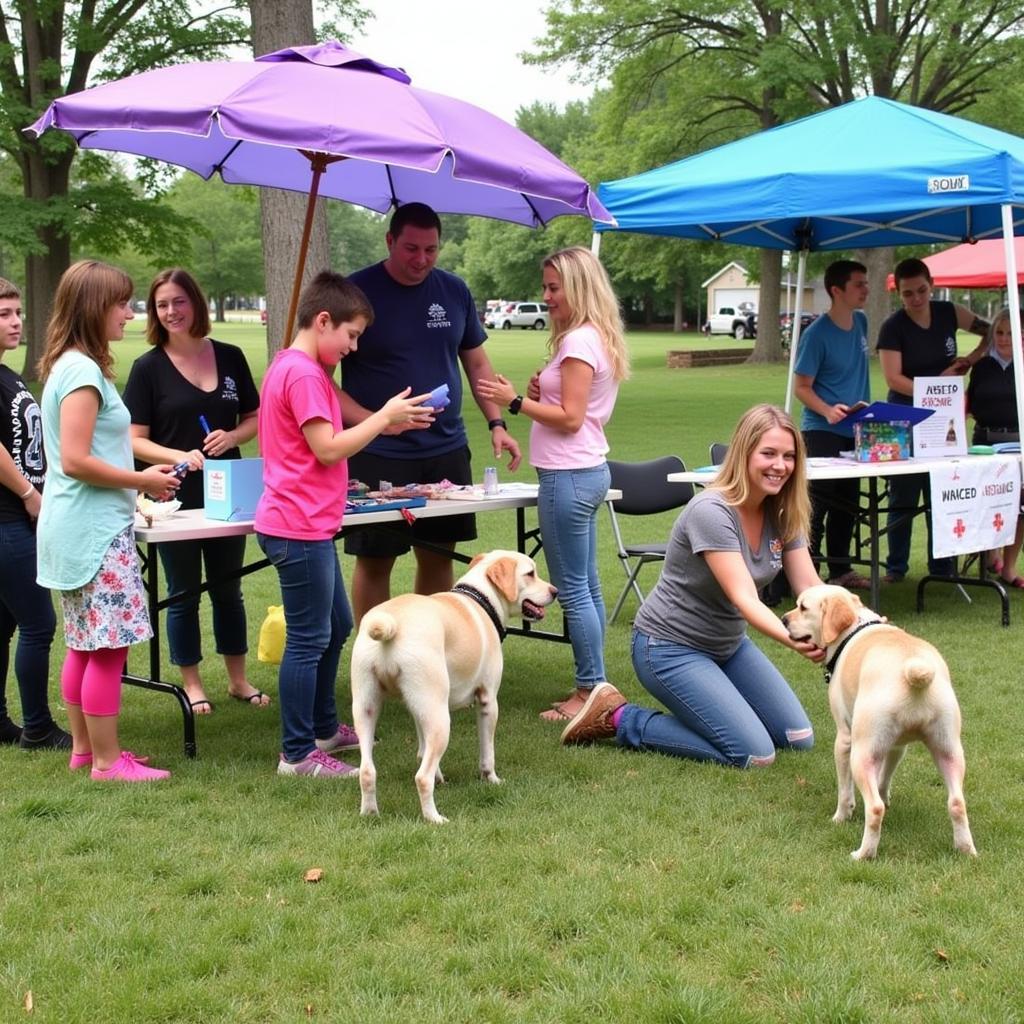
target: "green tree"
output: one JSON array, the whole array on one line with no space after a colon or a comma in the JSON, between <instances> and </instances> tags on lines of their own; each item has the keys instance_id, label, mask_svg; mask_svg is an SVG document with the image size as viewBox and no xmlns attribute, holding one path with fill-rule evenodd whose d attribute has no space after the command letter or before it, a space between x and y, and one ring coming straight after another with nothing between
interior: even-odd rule
<instances>
[{"instance_id":1,"label":"green tree","mask_svg":"<svg viewBox=\"0 0 1024 1024\"><path fill-rule=\"evenodd\" d=\"M997 79L999 63L1018 51L1024 10L1017 0L886 0L859 6L832 0L799 0L785 5L746 0L726 5L719 0L693 0L668 6L656 0L556 0L547 11L548 35L527 59L534 63L572 65L581 77L610 79L610 100L603 110L605 132L628 141L633 158L648 157L675 134L677 149L647 168L870 92L943 110L961 111L979 100ZM759 270L764 298L755 358L773 359L781 357L774 298L778 294L782 268L778 252L762 253Z\"/></svg>"}]
</instances>

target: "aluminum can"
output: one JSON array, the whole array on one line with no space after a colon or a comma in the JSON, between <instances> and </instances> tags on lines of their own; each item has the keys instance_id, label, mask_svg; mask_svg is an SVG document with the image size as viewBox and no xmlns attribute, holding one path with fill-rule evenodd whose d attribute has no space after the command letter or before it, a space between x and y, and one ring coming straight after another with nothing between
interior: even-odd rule
<instances>
[{"instance_id":1,"label":"aluminum can","mask_svg":"<svg viewBox=\"0 0 1024 1024\"><path fill-rule=\"evenodd\" d=\"M496 495L499 489L497 471L496 467L486 467L484 470L484 481L483 490L485 495Z\"/></svg>"}]
</instances>

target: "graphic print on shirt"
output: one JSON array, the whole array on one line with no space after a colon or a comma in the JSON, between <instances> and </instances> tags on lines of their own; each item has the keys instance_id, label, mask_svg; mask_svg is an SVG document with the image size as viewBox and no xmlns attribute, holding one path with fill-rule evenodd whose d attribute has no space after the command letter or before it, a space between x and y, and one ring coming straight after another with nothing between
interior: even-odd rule
<instances>
[{"instance_id":1,"label":"graphic print on shirt","mask_svg":"<svg viewBox=\"0 0 1024 1024\"><path fill-rule=\"evenodd\" d=\"M23 386L14 394L9 411L12 443L10 454L17 467L35 485L41 484L43 478L45 466L42 442L42 424L40 410L32 393Z\"/></svg>"},{"instance_id":2,"label":"graphic print on shirt","mask_svg":"<svg viewBox=\"0 0 1024 1024\"><path fill-rule=\"evenodd\" d=\"M230 401L236 403L239 401L238 388L235 380L232 376L225 375L222 389L220 397L223 400Z\"/></svg>"},{"instance_id":3,"label":"graphic print on shirt","mask_svg":"<svg viewBox=\"0 0 1024 1024\"><path fill-rule=\"evenodd\" d=\"M427 308L428 318L426 325L427 328L447 328L452 326L446 310L441 304L434 302Z\"/></svg>"}]
</instances>

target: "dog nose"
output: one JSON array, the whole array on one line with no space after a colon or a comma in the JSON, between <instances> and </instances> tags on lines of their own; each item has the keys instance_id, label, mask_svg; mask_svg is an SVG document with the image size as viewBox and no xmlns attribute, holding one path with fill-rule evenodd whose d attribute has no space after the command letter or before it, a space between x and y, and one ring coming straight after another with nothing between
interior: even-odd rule
<instances>
[{"instance_id":1,"label":"dog nose","mask_svg":"<svg viewBox=\"0 0 1024 1024\"><path fill-rule=\"evenodd\" d=\"M552 599L557 598L558 594L558 590L555 586L550 586L549 588Z\"/></svg>"},{"instance_id":2,"label":"dog nose","mask_svg":"<svg viewBox=\"0 0 1024 1024\"><path fill-rule=\"evenodd\" d=\"M784 626L788 626L789 613L785 613L781 618L781 621Z\"/></svg>"}]
</instances>

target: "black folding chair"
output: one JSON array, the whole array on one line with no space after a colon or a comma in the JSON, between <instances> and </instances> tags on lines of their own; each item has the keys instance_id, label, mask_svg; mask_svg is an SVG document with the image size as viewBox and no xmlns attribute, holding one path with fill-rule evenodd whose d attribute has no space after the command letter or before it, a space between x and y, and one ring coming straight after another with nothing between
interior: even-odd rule
<instances>
[{"instance_id":1,"label":"black folding chair","mask_svg":"<svg viewBox=\"0 0 1024 1024\"><path fill-rule=\"evenodd\" d=\"M623 538L617 515L642 516L655 514L682 507L693 497L694 489L690 484L672 483L667 480L668 473L686 471L683 461L678 456L666 456L652 460L632 463L609 460L612 488L621 490L623 497L608 504L618 557L627 579L609 619L610 624L615 621L630 590L634 592L639 602L643 603L644 595L636 579L644 565L664 561L667 545L665 540L651 543L626 543Z\"/></svg>"}]
</instances>

